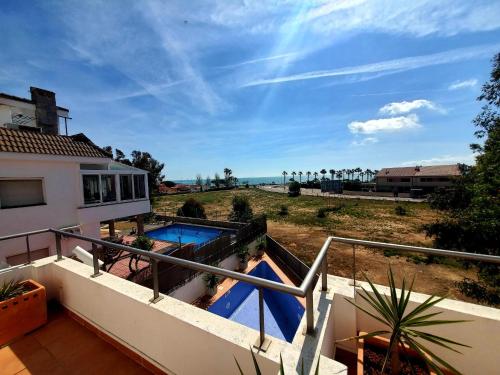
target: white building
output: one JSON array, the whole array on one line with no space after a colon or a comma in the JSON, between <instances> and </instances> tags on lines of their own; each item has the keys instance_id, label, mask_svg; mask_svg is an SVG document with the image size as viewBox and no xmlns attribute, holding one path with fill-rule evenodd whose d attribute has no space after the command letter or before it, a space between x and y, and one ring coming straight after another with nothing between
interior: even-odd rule
<instances>
[{"instance_id":1,"label":"white building","mask_svg":"<svg viewBox=\"0 0 500 375\"><path fill-rule=\"evenodd\" d=\"M148 191L147 172L129 166L114 162L109 154L94 144L83 134L68 136L59 135L59 116L68 117L69 110L55 106L55 93L31 87L32 101L0 93L0 237L15 233L32 231L48 228L66 228L94 238L100 238L100 226L102 222L109 222L112 231L114 224L113 219L134 216L138 217L138 230L142 228L142 214L150 211ZM27 262L25 249L29 246L32 260L56 253L54 236L42 234L30 237L29 243L23 238L0 242L0 262L12 265ZM63 249L67 255L77 243L73 240L64 240Z\"/></svg>"}]
</instances>

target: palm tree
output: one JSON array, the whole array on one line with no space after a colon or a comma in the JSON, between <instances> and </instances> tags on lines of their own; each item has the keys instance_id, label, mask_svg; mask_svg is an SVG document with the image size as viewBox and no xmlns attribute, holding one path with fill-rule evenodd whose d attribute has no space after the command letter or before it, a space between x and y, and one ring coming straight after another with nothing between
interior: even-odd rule
<instances>
[{"instance_id":1,"label":"palm tree","mask_svg":"<svg viewBox=\"0 0 500 375\"><path fill-rule=\"evenodd\" d=\"M315 172L313 173L314 177L315 182L317 180L318 172Z\"/></svg>"},{"instance_id":2,"label":"palm tree","mask_svg":"<svg viewBox=\"0 0 500 375\"><path fill-rule=\"evenodd\" d=\"M365 174L362 170L359 174L359 175L361 178L361 182L363 182L363 178Z\"/></svg>"},{"instance_id":3,"label":"palm tree","mask_svg":"<svg viewBox=\"0 0 500 375\"><path fill-rule=\"evenodd\" d=\"M353 171L356 172L358 175L358 181L359 179L359 175L362 170L360 167L358 167Z\"/></svg>"},{"instance_id":4,"label":"palm tree","mask_svg":"<svg viewBox=\"0 0 500 375\"><path fill-rule=\"evenodd\" d=\"M327 173L326 169L321 169L320 172L322 175L322 180L325 180L325 174Z\"/></svg>"},{"instance_id":5,"label":"palm tree","mask_svg":"<svg viewBox=\"0 0 500 375\"><path fill-rule=\"evenodd\" d=\"M342 170L338 170L336 173L336 177L340 180L342 180L343 176L343 172Z\"/></svg>"},{"instance_id":6,"label":"palm tree","mask_svg":"<svg viewBox=\"0 0 500 375\"><path fill-rule=\"evenodd\" d=\"M307 181L309 184L309 179L311 175L311 172L309 171L306 172L307 177Z\"/></svg>"},{"instance_id":7,"label":"palm tree","mask_svg":"<svg viewBox=\"0 0 500 375\"><path fill-rule=\"evenodd\" d=\"M285 171L282 172L284 178L283 183L285 189L286 179L286 175L287 175L289 174Z\"/></svg>"},{"instance_id":8,"label":"palm tree","mask_svg":"<svg viewBox=\"0 0 500 375\"><path fill-rule=\"evenodd\" d=\"M292 180L295 181L295 176L298 174L294 171L293 170L291 174L292 176Z\"/></svg>"},{"instance_id":9,"label":"palm tree","mask_svg":"<svg viewBox=\"0 0 500 375\"><path fill-rule=\"evenodd\" d=\"M301 178L303 174L303 172L301 171L298 172L299 178L299 182L301 185Z\"/></svg>"},{"instance_id":10,"label":"palm tree","mask_svg":"<svg viewBox=\"0 0 500 375\"><path fill-rule=\"evenodd\" d=\"M334 178L336 171L334 169L330 169L329 172L331 174L331 178L333 182Z\"/></svg>"}]
</instances>

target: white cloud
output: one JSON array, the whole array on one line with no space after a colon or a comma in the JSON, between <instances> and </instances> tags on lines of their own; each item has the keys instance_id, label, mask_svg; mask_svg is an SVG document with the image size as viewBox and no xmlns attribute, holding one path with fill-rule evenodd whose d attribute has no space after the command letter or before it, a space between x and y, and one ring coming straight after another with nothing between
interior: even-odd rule
<instances>
[{"instance_id":1,"label":"white cloud","mask_svg":"<svg viewBox=\"0 0 500 375\"><path fill-rule=\"evenodd\" d=\"M378 139L374 137L367 137L360 140L359 141L355 140L351 142L351 145L356 146L364 146L369 144L373 144L378 142Z\"/></svg>"},{"instance_id":2,"label":"white cloud","mask_svg":"<svg viewBox=\"0 0 500 375\"><path fill-rule=\"evenodd\" d=\"M467 79L469 80L457 81L451 84L448 88L450 90L455 90L460 89L469 88L473 87L477 85L478 81L477 79Z\"/></svg>"},{"instance_id":3,"label":"white cloud","mask_svg":"<svg viewBox=\"0 0 500 375\"><path fill-rule=\"evenodd\" d=\"M445 155L434 157L429 159L415 160L403 162L402 165L406 166L421 165L432 165L449 164L462 163L466 164L471 165L475 164L475 156L472 154L468 154L466 155Z\"/></svg>"},{"instance_id":4,"label":"white cloud","mask_svg":"<svg viewBox=\"0 0 500 375\"><path fill-rule=\"evenodd\" d=\"M272 78L256 79L245 83L240 87L245 87L281 83L304 80L364 74L383 72L400 72L436 65L452 63L476 58L489 57L496 52L500 48L500 44L489 44L472 47L461 48L433 54L409 57L398 59L383 61L375 63L327 70L318 70L291 75Z\"/></svg>"},{"instance_id":5,"label":"white cloud","mask_svg":"<svg viewBox=\"0 0 500 375\"><path fill-rule=\"evenodd\" d=\"M437 106L432 102L428 100L422 99L419 99L411 101L393 102L385 105L378 111L382 114L396 115L401 114L405 114L418 109L425 108L432 110L439 110Z\"/></svg>"},{"instance_id":6,"label":"white cloud","mask_svg":"<svg viewBox=\"0 0 500 375\"><path fill-rule=\"evenodd\" d=\"M406 116L378 119L374 119L363 122L357 121L352 122L348 124L348 128L352 133L373 134L379 132L391 132L404 130L413 128L417 128L421 126L419 122L418 116L415 114L411 114Z\"/></svg>"}]
</instances>

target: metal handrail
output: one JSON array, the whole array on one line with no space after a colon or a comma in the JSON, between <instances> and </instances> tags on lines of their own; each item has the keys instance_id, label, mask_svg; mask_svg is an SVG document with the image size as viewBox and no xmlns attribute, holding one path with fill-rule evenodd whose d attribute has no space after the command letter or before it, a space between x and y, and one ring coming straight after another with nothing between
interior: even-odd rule
<instances>
[{"instance_id":1,"label":"metal handrail","mask_svg":"<svg viewBox=\"0 0 500 375\"><path fill-rule=\"evenodd\" d=\"M491 255L469 253L446 250L362 240L332 236L327 238L301 284L299 287L284 284L269 280L205 264L139 249L129 246L110 242L56 229L43 229L34 231L0 237L0 241L44 233L49 232L54 233L56 238L57 261L62 259L61 237L69 237L92 243L93 252L93 262L94 272L90 277L97 277L101 275L99 267L97 245L121 250L149 258L152 267L153 283L153 297L150 301L155 303L162 298L159 293L158 262L164 262L198 271L210 273L249 283L259 288L259 306L260 334L256 346L262 348L270 342L265 336L264 328L263 297L263 288L266 288L300 297L306 297L306 326L308 335L314 331L313 290L315 277L320 271L321 275L321 291L327 291L328 262L326 256L332 241L353 245L353 280L355 285L355 246L361 246L379 249L392 249L405 252L415 252L434 255L459 258L500 264L500 257ZM27 239L28 261L30 263L29 252L29 242Z\"/></svg>"}]
</instances>

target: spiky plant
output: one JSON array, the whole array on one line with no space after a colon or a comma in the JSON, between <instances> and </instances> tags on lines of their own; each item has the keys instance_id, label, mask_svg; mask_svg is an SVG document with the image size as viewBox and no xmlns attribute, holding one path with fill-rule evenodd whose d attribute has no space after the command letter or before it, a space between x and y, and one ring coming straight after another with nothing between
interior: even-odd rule
<instances>
[{"instance_id":1,"label":"spiky plant","mask_svg":"<svg viewBox=\"0 0 500 375\"><path fill-rule=\"evenodd\" d=\"M364 275L371 288L373 296L361 286L362 292L358 295L375 311L370 311L359 304L346 299L351 304L389 328L350 338L351 339L367 338L379 335L390 334L389 346L383 363L382 372L383 374L389 359L391 359L391 374L399 374L400 366L399 347L405 348L405 344L415 351L427 365L437 373L443 375L442 366L456 374L461 374L453 366L435 354L428 348L422 344L422 340L446 348L454 352L461 353L451 346L471 347L446 338L421 331L420 328L441 325L469 322L465 320L443 320L433 319L442 312L428 313L430 309L446 297L431 296L413 310L406 312L414 284L415 276L408 289L405 279L403 278L400 294L398 295L392 269L389 267L388 276L390 296L382 295L368 278ZM403 349L401 354L405 355L405 350Z\"/></svg>"},{"instance_id":2,"label":"spiky plant","mask_svg":"<svg viewBox=\"0 0 500 375\"><path fill-rule=\"evenodd\" d=\"M252 349L250 347L250 350L252 357L254 368L256 375L261 375L262 373L259 366L254 353ZM280 370L278 374L281 375L285 375L284 366L282 357L280 352ZM234 358L239 371L240 375L245 375L240 365L235 357L233 356ZM301 366L301 370L300 375L305 375L303 358L302 357ZM315 375L319 375L319 363L320 365L319 358L317 364L314 374Z\"/></svg>"},{"instance_id":3,"label":"spiky plant","mask_svg":"<svg viewBox=\"0 0 500 375\"><path fill-rule=\"evenodd\" d=\"M22 294L25 290L25 288L22 282L11 280L3 283L0 287L0 301L4 301L15 297Z\"/></svg>"}]
</instances>

